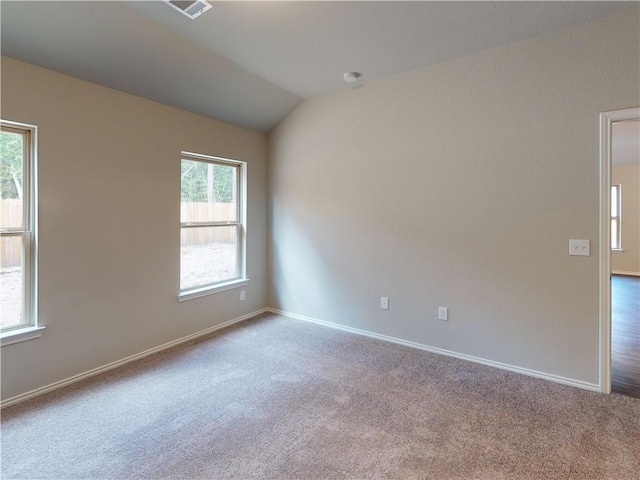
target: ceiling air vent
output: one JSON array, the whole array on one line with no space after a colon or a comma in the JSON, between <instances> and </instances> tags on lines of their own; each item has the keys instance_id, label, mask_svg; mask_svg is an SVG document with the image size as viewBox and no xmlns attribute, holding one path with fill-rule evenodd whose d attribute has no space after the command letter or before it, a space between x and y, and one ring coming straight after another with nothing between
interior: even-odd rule
<instances>
[{"instance_id":1,"label":"ceiling air vent","mask_svg":"<svg viewBox=\"0 0 640 480\"><path fill-rule=\"evenodd\" d=\"M165 2L191 19L195 19L203 13L212 8L212 5L208 2L204 0L195 0L179 1L165 0Z\"/></svg>"}]
</instances>

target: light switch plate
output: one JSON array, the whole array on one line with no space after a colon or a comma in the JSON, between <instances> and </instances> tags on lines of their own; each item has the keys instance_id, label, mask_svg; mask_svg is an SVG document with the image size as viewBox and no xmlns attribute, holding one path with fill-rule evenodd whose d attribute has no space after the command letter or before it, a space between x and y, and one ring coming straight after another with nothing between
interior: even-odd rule
<instances>
[{"instance_id":1,"label":"light switch plate","mask_svg":"<svg viewBox=\"0 0 640 480\"><path fill-rule=\"evenodd\" d=\"M569 255L574 256L590 256L590 240L580 239L569 239Z\"/></svg>"}]
</instances>

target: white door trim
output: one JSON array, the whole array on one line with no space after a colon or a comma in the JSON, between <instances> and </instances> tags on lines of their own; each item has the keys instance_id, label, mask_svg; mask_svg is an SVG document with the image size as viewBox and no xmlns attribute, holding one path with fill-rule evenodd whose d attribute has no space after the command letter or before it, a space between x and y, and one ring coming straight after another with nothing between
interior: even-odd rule
<instances>
[{"instance_id":1,"label":"white door trim","mask_svg":"<svg viewBox=\"0 0 640 480\"><path fill-rule=\"evenodd\" d=\"M611 152L612 140L611 135L613 123L621 121L635 120L640 119L640 108L631 108L600 113L600 191L599 260L599 289L600 307L599 316L600 338L600 375L599 382L601 391L607 394L611 392L611 286L610 217L611 208L610 204L611 168L612 163Z\"/></svg>"}]
</instances>

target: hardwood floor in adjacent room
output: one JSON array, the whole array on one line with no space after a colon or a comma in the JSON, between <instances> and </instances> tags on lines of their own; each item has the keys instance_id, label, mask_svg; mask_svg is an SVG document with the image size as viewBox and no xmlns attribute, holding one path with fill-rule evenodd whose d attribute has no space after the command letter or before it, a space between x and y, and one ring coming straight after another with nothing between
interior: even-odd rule
<instances>
[{"instance_id":1,"label":"hardwood floor in adjacent room","mask_svg":"<svg viewBox=\"0 0 640 480\"><path fill-rule=\"evenodd\" d=\"M618 393L640 398L640 277L613 275L612 280L612 391Z\"/></svg>"}]
</instances>

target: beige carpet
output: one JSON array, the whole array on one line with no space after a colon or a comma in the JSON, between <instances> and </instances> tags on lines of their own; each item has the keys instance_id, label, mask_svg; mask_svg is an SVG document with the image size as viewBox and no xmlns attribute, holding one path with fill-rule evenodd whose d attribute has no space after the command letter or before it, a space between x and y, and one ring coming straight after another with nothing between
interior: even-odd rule
<instances>
[{"instance_id":1,"label":"beige carpet","mask_svg":"<svg viewBox=\"0 0 640 480\"><path fill-rule=\"evenodd\" d=\"M637 479L640 471L640 399L589 392L272 315L267 315L33 400L5 409L2 414L2 478L151 478L324 479L342 478L523 479Z\"/></svg>"}]
</instances>

